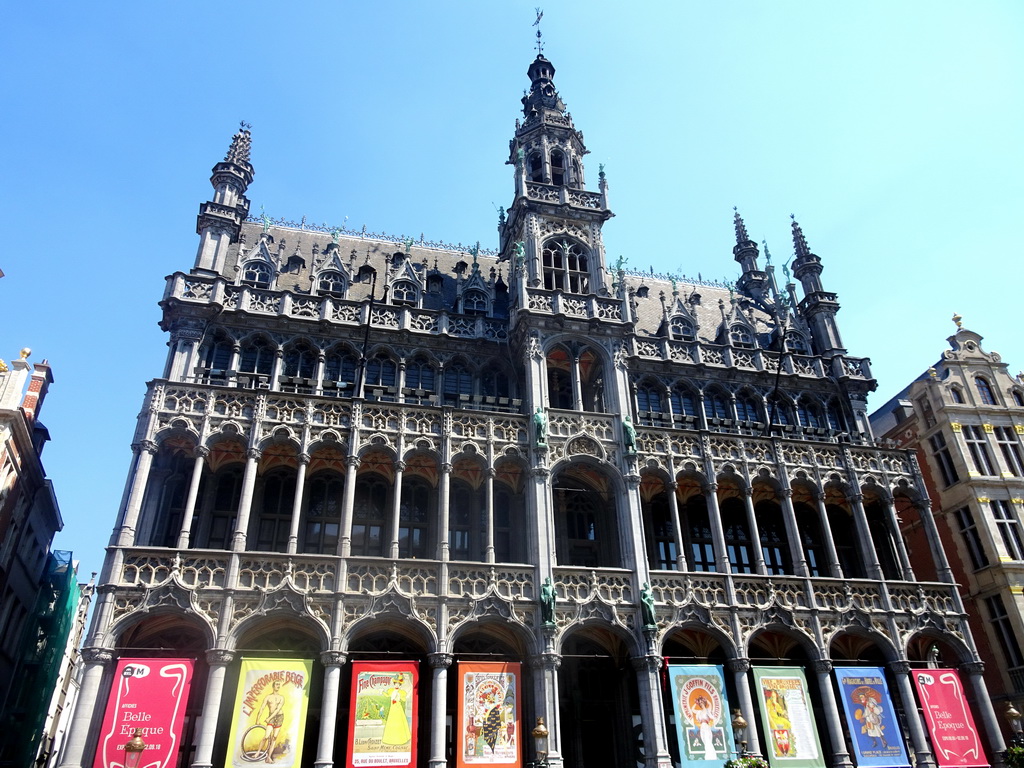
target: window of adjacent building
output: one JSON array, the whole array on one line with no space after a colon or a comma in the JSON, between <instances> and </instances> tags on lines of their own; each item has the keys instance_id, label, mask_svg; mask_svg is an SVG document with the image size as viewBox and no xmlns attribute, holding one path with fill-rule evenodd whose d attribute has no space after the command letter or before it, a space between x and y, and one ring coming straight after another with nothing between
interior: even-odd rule
<instances>
[{"instance_id":1,"label":"window of adjacent building","mask_svg":"<svg viewBox=\"0 0 1024 768\"><path fill-rule=\"evenodd\" d=\"M1013 390L1011 393L1015 404L1020 407L1024 407L1024 396L1021 392L1017 390Z\"/></svg>"},{"instance_id":2,"label":"window of adjacent building","mask_svg":"<svg viewBox=\"0 0 1024 768\"><path fill-rule=\"evenodd\" d=\"M754 341L753 336L747 328L741 325L734 325L730 328L729 337L729 341L732 346L740 348L750 349L754 347Z\"/></svg>"},{"instance_id":3,"label":"window of adjacent building","mask_svg":"<svg viewBox=\"0 0 1024 768\"><path fill-rule=\"evenodd\" d=\"M949 487L960 480L956 469L954 465L943 434L937 431L929 440L933 456L939 468L945 487Z\"/></svg>"},{"instance_id":4,"label":"window of adjacent building","mask_svg":"<svg viewBox=\"0 0 1024 768\"><path fill-rule=\"evenodd\" d=\"M1017 637L1001 596L997 595L985 599L987 609L990 615L990 622L998 638L1008 667L1013 668L1024 666L1024 654L1021 650Z\"/></svg>"},{"instance_id":5,"label":"window of adjacent building","mask_svg":"<svg viewBox=\"0 0 1024 768\"><path fill-rule=\"evenodd\" d=\"M673 340L680 341L692 341L696 338L696 334L694 326L692 322L686 318L681 316L676 316L670 319L670 335Z\"/></svg>"},{"instance_id":6,"label":"window of adjacent building","mask_svg":"<svg viewBox=\"0 0 1024 768\"><path fill-rule=\"evenodd\" d=\"M1010 427L995 427L994 432L996 441L1004 458L1008 471L1015 476L1019 477L1024 476L1024 460L1022 456L1018 439L1015 430Z\"/></svg>"},{"instance_id":7,"label":"window of adjacent building","mask_svg":"<svg viewBox=\"0 0 1024 768\"><path fill-rule=\"evenodd\" d=\"M1024 560L1024 543L1021 538L1020 526L1015 514L1008 501L1001 499L991 499L990 504L991 510L1008 556L1013 560L1018 561Z\"/></svg>"},{"instance_id":8,"label":"window of adjacent building","mask_svg":"<svg viewBox=\"0 0 1024 768\"><path fill-rule=\"evenodd\" d=\"M957 404L963 404L965 401L963 393L959 386L954 386L950 388L950 395L953 402Z\"/></svg>"},{"instance_id":9,"label":"window of adjacent building","mask_svg":"<svg viewBox=\"0 0 1024 768\"><path fill-rule=\"evenodd\" d=\"M975 383L982 403L988 405L995 405L996 401L994 393L988 381L983 376L977 376L975 379Z\"/></svg>"},{"instance_id":10,"label":"window of adjacent building","mask_svg":"<svg viewBox=\"0 0 1024 768\"><path fill-rule=\"evenodd\" d=\"M963 425L962 430L968 449L977 472L982 475L993 475L997 474L988 451L987 443L982 428L977 425Z\"/></svg>"},{"instance_id":11,"label":"window of adjacent building","mask_svg":"<svg viewBox=\"0 0 1024 768\"><path fill-rule=\"evenodd\" d=\"M402 306L412 306L414 307L418 305L418 291L416 285L410 281L405 280L395 281L391 288L391 300L392 304Z\"/></svg>"},{"instance_id":12,"label":"window of adjacent building","mask_svg":"<svg viewBox=\"0 0 1024 768\"><path fill-rule=\"evenodd\" d=\"M347 284L345 278L340 272L333 270L329 270L320 274L317 283L317 289L320 294L331 295L336 297L343 298L347 288Z\"/></svg>"},{"instance_id":13,"label":"window of adjacent building","mask_svg":"<svg viewBox=\"0 0 1024 768\"><path fill-rule=\"evenodd\" d=\"M264 262L260 261L250 261L243 266L242 273L242 282L247 285L258 288L270 288L272 282L273 272L270 266Z\"/></svg>"},{"instance_id":14,"label":"window of adjacent building","mask_svg":"<svg viewBox=\"0 0 1024 768\"><path fill-rule=\"evenodd\" d=\"M565 239L561 240L550 240L545 243L542 251L544 282L544 287L549 290L558 290L574 294L589 294L589 264L585 249L578 243Z\"/></svg>"},{"instance_id":15,"label":"window of adjacent building","mask_svg":"<svg viewBox=\"0 0 1024 768\"><path fill-rule=\"evenodd\" d=\"M954 513L974 570L985 567L989 564L973 514L969 507L962 507Z\"/></svg>"}]
</instances>

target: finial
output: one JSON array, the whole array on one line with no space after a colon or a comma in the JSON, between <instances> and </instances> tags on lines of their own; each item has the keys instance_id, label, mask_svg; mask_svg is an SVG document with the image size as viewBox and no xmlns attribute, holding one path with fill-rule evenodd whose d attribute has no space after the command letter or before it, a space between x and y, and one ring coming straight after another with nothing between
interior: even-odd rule
<instances>
[{"instance_id":1,"label":"finial","mask_svg":"<svg viewBox=\"0 0 1024 768\"><path fill-rule=\"evenodd\" d=\"M599 178L604 179L605 177L605 166L603 163L599 163Z\"/></svg>"},{"instance_id":2,"label":"finial","mask_svg":"<svg viewBox=\"0 0 1024 768\"><path fill-rule=\"evenodd\" d=\"M766 240L763 239L762 242L763 247L764 247L766 262L769 266L771 263L771 255L768 248Z\"/></svg>"},{"instance_id":3,"label":"finial","mask_svg":"<svg viewBox=\"0 0 1024 768\"><path fill-rule=\"evenodd\" d=\"M5 373L9 371L9 369L6 363L3 359L0 359L0 373Z\"/></svg>"},{"instance_id":4,"label":"finial","mask_svg":"<svg viewBox=\"0 0 1024 768\"><path fill-rule=\"evenodd\" d=\"M537 53L539 58L543 53L542 33L539 25L544 13L540 7L535 8L536 14L536 19L532 26L537 27L536 36Z\"/></svg>"},{"instance_id":5,"label":"finial","mask_svg":"<svg viewBox=\"0 0 1024 768\"><path fill-rule=\"evenodd\" d=\"M734 222L737 245L741 244L750 240L743 220L738 211L737 207L734 206Z\"/></svg>"},{"instance_id":6,"label":"finial","mask_svg":"<svg viewBox=\"0 0 1024 768\"><path fill-rule=\"evenodd\" d=\"M928 370L928 374L930 378L934 380L938 378L938 376L937 371L935 367L930 367Z\"/></svg>"},{"instance_id":7,"label":"finial","mask_svg":"<svg viewBox=\"0 0 1024 768\"><path fill-rule=\"evenodd\" d=\"M810 256L810 250L800 226L795 219L795 215L791 213L791 223L795 253L798 258L805 258Z\"/></svg>"},{"instance_id":8,"label":"finial","mask_svg":"<svg viewBox=\"0 0 1024 768\"><path fill-rule=\"evenodd\" d=\"M27 347L20 349L20 360L26 360L31 354L31 349Z\"/></svg>"},{"instance_id":9,"label":"finial","mask_svg":"<svg viewBox=\"0 0 1024 768\"><path fill-rule=\"evenodd\" d=\"M232 137L232 141L224 160L223 161L243 165L250 165L251 135L250 133L251 125L244 121L240 121L240 126L238 132Z\"/></svg>"},{"instance_id":10,"label":"finial","mask_svg":"<svg viewBox=\"0 0 1024 768\"><path fill-rule=\"evenodd\" d=\"M956 324L957 330L962 329L962 316L956 313L954 313L952 317L952 321Z\"/></svg>"}]
</instances>

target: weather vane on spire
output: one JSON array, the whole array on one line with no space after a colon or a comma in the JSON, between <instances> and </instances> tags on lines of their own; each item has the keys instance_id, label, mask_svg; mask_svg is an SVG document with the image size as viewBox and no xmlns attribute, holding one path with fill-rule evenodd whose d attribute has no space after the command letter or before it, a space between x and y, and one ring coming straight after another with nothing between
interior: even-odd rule
<instances>
[{"instance_id":1,"label":"weather vane on spire","mask_svg":"<svg viewBox=\"0 0 1024 768\"><path fill-rule=\"evenodd\" d=\"M541 56L543 52L542 32L539 26L544 13L541 8L537 7L536 9L536 19L532 26L537 27L536 35L537 41L536 43L538 56Z\"/></svg>"}]
</instances>

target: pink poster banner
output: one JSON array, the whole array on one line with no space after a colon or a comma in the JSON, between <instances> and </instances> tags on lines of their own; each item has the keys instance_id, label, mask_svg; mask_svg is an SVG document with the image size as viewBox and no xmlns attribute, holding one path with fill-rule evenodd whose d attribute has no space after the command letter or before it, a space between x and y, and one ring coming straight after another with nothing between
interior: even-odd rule
<instances>
[{"instance_id":1,"label":"pink poster banner","mask_svg":"<svg viewBox=\"0 0 1024 768\"><path fill-rule=\"evenodd\" d=\"M939 768L948 766L974 768L982 768L989 765L982 747L980 737L964 694L958 671L951 669L914 670L912 674L932 740L932 744Z\"/></svg>"},{"instance_id":2,"label":"pink poster banner","mask_svg":"<svg viewBox=\"0 0 1024 768\"><path fill-rule=\"evenodd\" d=\"M138 728L147 747L140 768L167 768L176 764L181 742L181 733L194 665L194 659L146 658L122 658L118 662L102 725L94 768L124 768L124 746Z\"/></svg>"}]
</instances>

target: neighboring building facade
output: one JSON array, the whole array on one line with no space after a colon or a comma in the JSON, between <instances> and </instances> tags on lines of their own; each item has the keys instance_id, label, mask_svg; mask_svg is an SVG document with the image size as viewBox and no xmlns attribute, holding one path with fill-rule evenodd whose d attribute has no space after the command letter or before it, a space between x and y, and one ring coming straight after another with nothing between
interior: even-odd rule
<instances>
[{"instance_id":1,"label":"neighboring building facade","mask_svg":"<svg viewBox=\"0 0 1024 768\"><path fill-rule=\"evenodd\" d=\"M995 699L1024 704L1024 655L1021 644L1024 633L1024 533L1021 528L1024 502L1024 383L1019 376L1012 376L998 354L984 351L981 335L962 327L960 317L954 317L958 329L948 340L950 347L933 367L870 417L876 434L916 450L933 503L934 516L969 613L972 626L986 668L987 686ZM927 545L922 541L920 521L912 514L902 520L914 562L927 560Z\"/></svg>"},{"instance_id":2,"label":"neighboring building facade","mask_svg":"<svg viewBox=\"0 0 1024 768\"><path fill-rule=\"evenodd\" d=\"M824 752L837 767L851 764L830 670L837 661L886 665L918 766L934 765L908 675L937 643L947 664L961 666L991 750L1003 749L963 611L932 525L937 579L918 583L898 530L897 515L929 504L913 454L873 443L865 400L875 385L866 358L849 356L838 333L836 296L821 285L821 263L793 221L795 283L778 286L737 213L734 257L743 272L735 287L631 272L606 263L601 228L611 216L603 171L595 192L585 189L583 140L554 88L552 63L539 55L527 71L531 82L510 147L515 199L500 215L497 252L339 230L328 232L249 218L250 132L243 127L213 174L214 198L200 209L195 267L169 276L161 307L171 346L164 372L149 384L133 445L134 457L100 582L79 701L62 765L89 766L116 659L149 654L188 655L198 660L183 733L183 766L224 764L241 656L274 654L315 660L303 763L327 766L345 761L352 660L389 658L420 663L419 766L454 764L458 664L483 660L524 662L523 731L546 719L552 765L671 765L674 737L660 679L663 659L725 665L729 698L751 724L749 746L760 745L750 665L797 665L807 670ZM554 605L543 602L547 578L554 587Z\"/></svg>"},{"instance_id":3,"label":"neighboring building facade","mask_svg":"<svg viewBox=\"0 0 1024 768\"><path fill-rule=\"evenodd\" d=\"M60 636L61 626L51 608L64 595L60 554L49 551L54 535L64 527L55 496L40 457L49 434L37 417L52 379L48 363L28 364L29 349L9 365L0 360L0 765L25 765L33 759L34 736L41 729L52 684L51 676L60 660L51 654L54 647L62 648L66 635ZM42 693L49 680L51 687Z\"/></svg>"}]
</instances>

